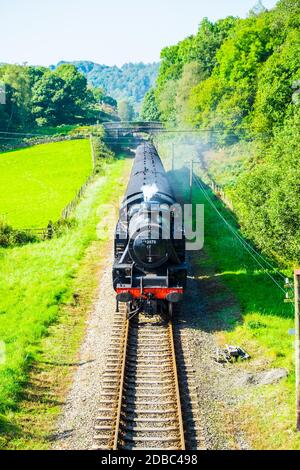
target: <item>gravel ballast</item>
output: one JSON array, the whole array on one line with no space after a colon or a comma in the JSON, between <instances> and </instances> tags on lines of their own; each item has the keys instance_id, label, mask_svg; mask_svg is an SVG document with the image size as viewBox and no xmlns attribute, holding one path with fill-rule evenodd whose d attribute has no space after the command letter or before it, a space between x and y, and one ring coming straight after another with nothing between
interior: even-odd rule
<instances>
[{"instance_id":1,"label":"gravel ballast","mask_svg":"<svg viewBox=\"0 0 300 470\"><path fill-rule=\"evenodd\" d=\"M180 310L179 321L180 329L184 329L187 339L188 347L186 353L192 360L195 371L199 405L204 433L205 447L209 449L250 449L249 445L240 431L238 423L230 419L230 426L224 424L230 416L230 410L238 401L238 396L234 391L234 385L240 372L235 369L234 365L229 364L223 365L216 362L217 345L215 336L215 332L222 329L225 325L219 324L218 313L218 304L220 298L228 299L225 308L230 309L230 314L238 315L238 307L228 293L221 284L211 284L211 280L205 276L201 279L191 268L188 284L186 299ZM106 352L109 346L115 307L115 294L112 287L111 277L112 255L110 255L105 264L106 268L100 276L98 295L87 323L87 331L80 350L79 365L74 376L73 384L66 399L58 425L57 431L53 437L54 441L53 449L70 450L92 449L93 443L95 419L98 413L101 388L101 378L106 368ZM189 265L194 266L192 257Z\"/></svg>"}]
</instances>

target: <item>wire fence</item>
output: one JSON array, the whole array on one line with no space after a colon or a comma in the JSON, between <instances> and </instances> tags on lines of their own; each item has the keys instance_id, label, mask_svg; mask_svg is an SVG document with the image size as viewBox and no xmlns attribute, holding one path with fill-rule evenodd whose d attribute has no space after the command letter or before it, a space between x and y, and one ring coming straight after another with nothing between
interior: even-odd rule
<instances>
[{"instance_id":1,"label":"wire fence","mask_svg":"<svg viewBox=\"0 0 300 470\"><path fill-rule=\"evenodd\" d=\"M79 202L84 194L88 186L91 182L93 178L93 173L82 186L79 190L74 198L63 210L61 214L61 219L65 220L69 218L77 206Z\"/></svg>"},{"instance_id":2,"label":"wire fence","mask_svg":"<svg viewBox=\"0 0 300 470\"><path fill-rule=\"evenodd\" d=\"M97 157L94 148L94 138L91 134L90 139L91 148L92 166L92 172L86 181L80 188L73 199L66 205L62 211L60 218L56 224L49 220L47 227L41 228L32 228L20 229L20 231L30 234L44 240L48 239L52 239L55 235L57 231L57 227L60 221L65 221L69 219L76 208L81 199L85 193L87 188L90 184L94 177Z\"/></svg>"},{"instance_id":3,"label":"wire fence","mask_svg":"<svg viewBox=\"0 0 300 470\"><path fill-rule=\"evenodd\" d=\"M223 188L223 187L215 183L213 179L209 176L211 175L206 174L207 177L209 182L208 184L211 188L213 192L217 195L228 208L232 211L234 210L233 204L231 200L226 193Z\"/></svg>"},{"instance_id":4,"label":"wire fence","mask_svg":"<svg viewBox=\"0 0 300 470\"><path fill-rule=\"evenodd\" d=\"M30 234L42 240L51 239L55 236L60 221L65 221L69 219L83 196L87 188L93 179L94 175L94 171L88 178L85 183L84 183L76 194L74 198L68 203L62 211L60 218L56 223L49 221L47 227L41 228L30 228L20 229L20 231L25 233Z\"/></svg>"},{"instance_id":5,"label":"wire fence","mask_svg":"<svg viewBox=\"0 0 300 470\"><path fill-rule=\"evenodd\" d=\"M31 234L39 238L44 239L48 238L48 233L47 226L45 229L45 227L43 228L32 228L20 229L21 232L24 232L28 234Z\"/></svg>"},{"instance_id":6,"label":"wire fence","mask_svg":"<svg viewBox=\"0 0 300 470\"><path fill-rule=\"evenodd\" d=\"M234 206L232 201L226 193L223 186L216 183L214 179L211 175L207 170L203 164L202 154L198 152L198 158L197 163L201 163L200 164L202 176L204 177L206 183L212 190L215 195L233 212L234 210Z\"/></svg>"},{"instance_id":7,"label":"wire fence","mask_svg":"<svg viewBox=\"0 0 300 470\"><path fill-rule=\"evenodd\" d=\"M239 233L237 229L230 224L219 210L206 190L204 185L200 178L194 175L194 181L199 189L200 189L203 195L208 202L236 239L249 254L255 262L284 294L286 291L276 278L270 273L272 272L279 276L283 280L285 280L285 276L273 265L263 256L259 252L257 249L245 240L243 236Z\"/></svg>"}]
</instances>

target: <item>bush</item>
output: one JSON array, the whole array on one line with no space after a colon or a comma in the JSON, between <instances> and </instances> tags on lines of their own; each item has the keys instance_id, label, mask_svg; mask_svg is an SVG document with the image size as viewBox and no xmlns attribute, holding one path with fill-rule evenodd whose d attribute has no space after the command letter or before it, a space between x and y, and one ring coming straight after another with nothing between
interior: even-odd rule
<instances>
[{"instance_id":1,"label":"bush","mask_svg":"<svg viewBox=\"0 0 300 470\"><path fill-rule=\"evenodd\" d=\"M6 248L8 247L24 245L24 244L36 242L38 238L34 234L26 231L18 230L14 229L8 225L0 221L0 247Z\"/></svg>"},{"instance_id":2,"label":"bush","mask_svg":"<svg viewBox=\"0 0 300 470\"><path fill-rule=\"evenodd\" d=\"M269 145L265 146L263 157L257 157L248 169L238 179L236 188L233 193L235 209L245 233L256 245L270 255L276 256L289 262L300 263L300 249L299 245L300 233L300 190L299 186L300 174L300 134L299 130L300 120L300 108L292 117L286 120L285 125L276 135Z\"/></svg>"},{"instance_id":3,"label":"bush","mask_svg":"<svg viewBox=\"0 0 300 470\"><path fill-rule=\"evenodd\" d=\"M103 172L104 170L105 163L107 163L111 162L115 159L115 155L104 142L99 139L94 139L93 146L94 144L95 164L95 173L99 174Z\"/></svg>"}]
</instances>

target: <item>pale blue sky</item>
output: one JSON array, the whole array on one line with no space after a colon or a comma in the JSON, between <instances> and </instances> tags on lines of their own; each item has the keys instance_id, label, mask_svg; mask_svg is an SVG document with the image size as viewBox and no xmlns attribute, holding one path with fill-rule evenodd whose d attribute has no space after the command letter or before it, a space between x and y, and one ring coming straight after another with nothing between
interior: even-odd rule
<instances>
[{"instance_id":1,"label":"pale blue sky","mask_svg":"<svg viewBox=\"0 0 300 470\"><path fill-rule=\"evenodd\" d=\"M10 62L49 65L60 60L89 60L109 65L141 61L148 62L157 61L162 47L172 44L195 32L202 18L206 16L214 20L230 15L244 17L257 0L0 0L0 62ZM276 4L276 0L262 0L265 6L270 9Z\"/></svg>"}]
</instances>

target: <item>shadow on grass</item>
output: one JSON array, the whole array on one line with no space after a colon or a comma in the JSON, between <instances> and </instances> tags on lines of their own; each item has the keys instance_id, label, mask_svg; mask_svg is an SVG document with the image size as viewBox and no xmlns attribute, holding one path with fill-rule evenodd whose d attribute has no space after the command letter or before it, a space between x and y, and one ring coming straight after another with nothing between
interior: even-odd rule
<instances>
[{"instance_id":1,"label":"shadow on grass","mask_svg":"<svg viewBox=\"0 0 300 470\"><path fill-rule=\"evenodd\" d=\"M293 305L284 303L285 294L280 288L284 283L282 278L270 269L264 270L242 245L207 200L203 192L194 185L193 190L193 204L204 204L205 218L205 241L203 250L189 253L191 276L189 280L185 303L188 307L185 311L192 322L194 327L199 327L207 331L230 331L243 322L243 317L249 313L255 313L283 318L293 318ZM184 168L168 174L176 196L181 203L189 203L189 170ZM212 192L209 187L204 185L206 194L220 213L234 229L238 231L238 226L235 216ZM259 262L265 266L264 262L259 257Z\"/></svg>"},{"instance_id":2,"label":"shadow on grass","mask_svg":"<svg viewBox=\"0 0 300 470\"><path fill-rule=\"evenodd\" d=\"M6 419L3 415L0 415L0 450L6 448L10 440L19 436L21 436L21 430L17 425L13 424L10 420Z\"/></svg>"},{"instance_id":3,"label":"shadow on grass","mask_svg":"<svg viewBox=\"0 0 300 470\"><path fill-rule=\"evenodd\" d=\"M39 363L41 364L59 367L68 367L66 368L73 367L81 367L87 364L95 362L94 358L90 360L78 362L68 362L50 361L46 361L40 360Z\"/></svg>"}]
</instances>

